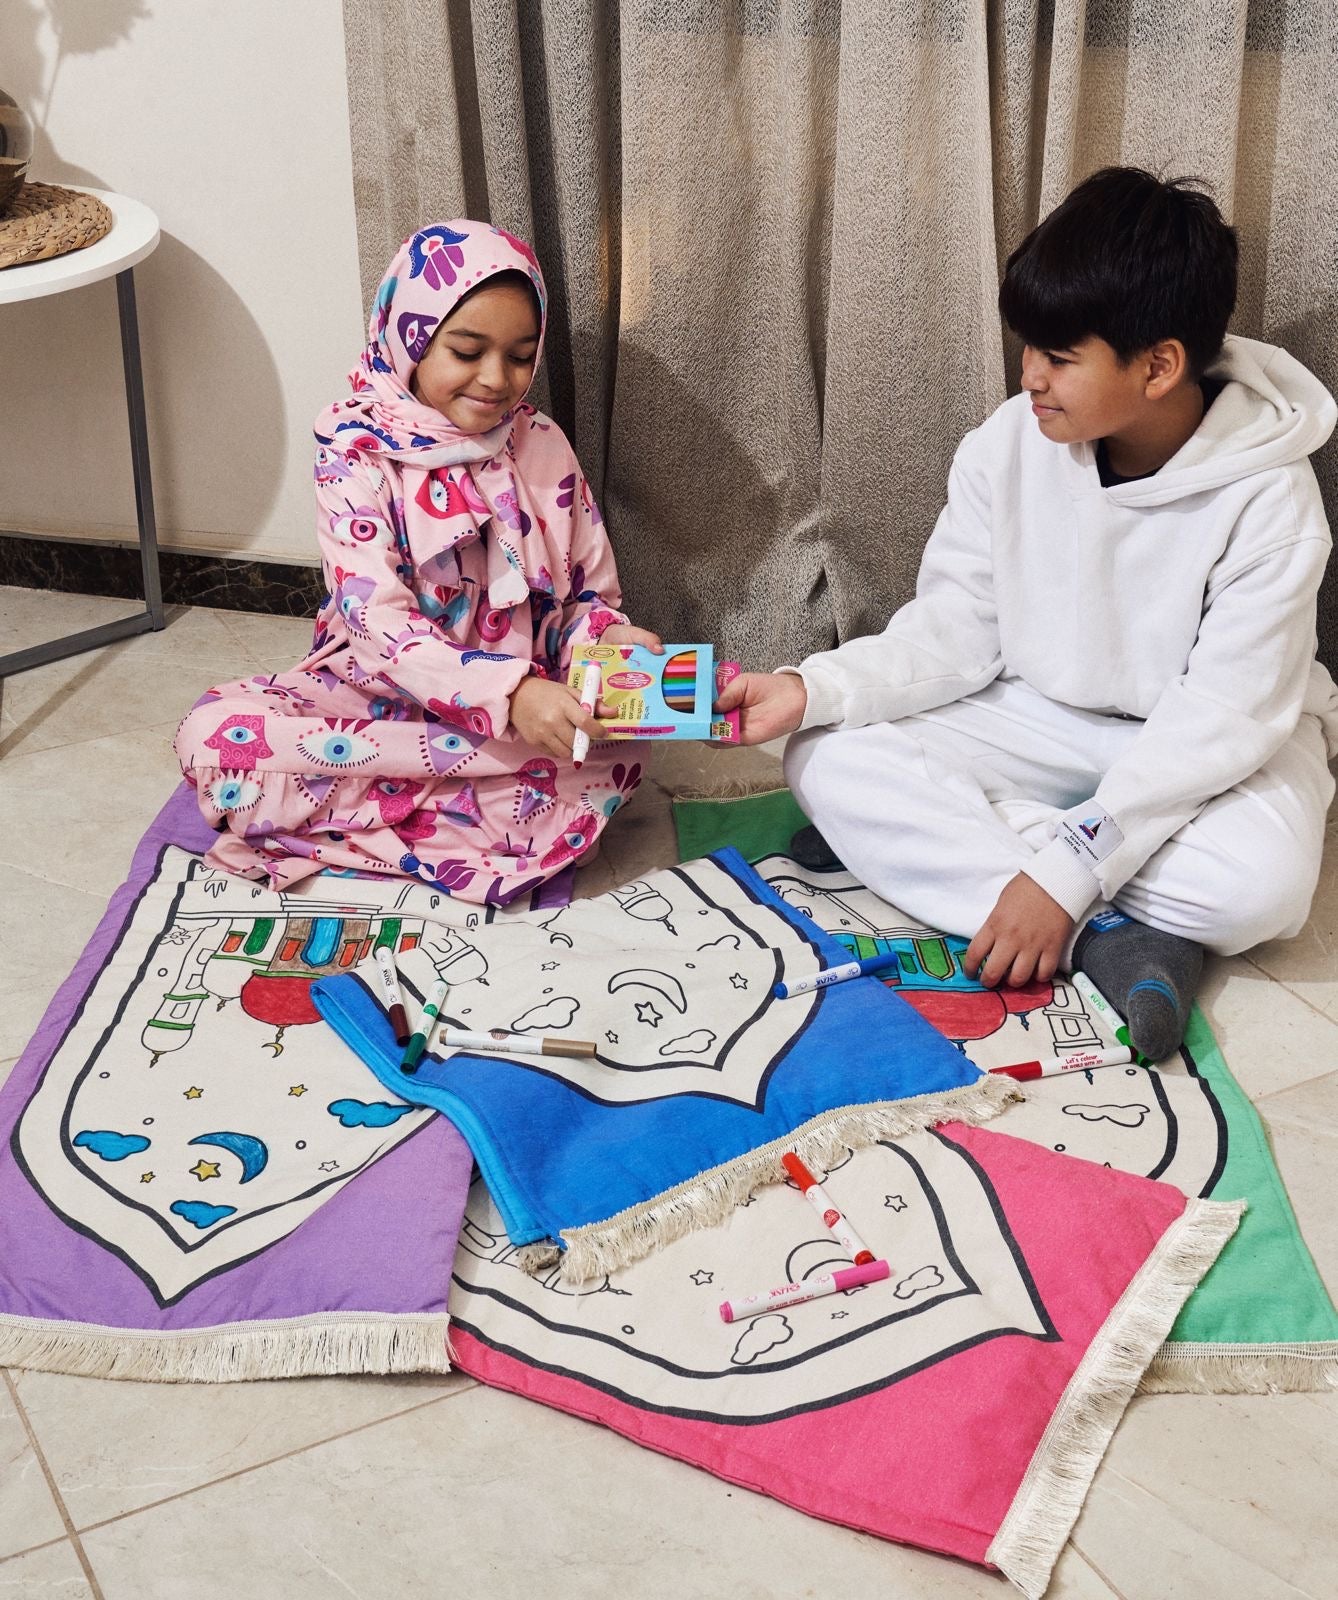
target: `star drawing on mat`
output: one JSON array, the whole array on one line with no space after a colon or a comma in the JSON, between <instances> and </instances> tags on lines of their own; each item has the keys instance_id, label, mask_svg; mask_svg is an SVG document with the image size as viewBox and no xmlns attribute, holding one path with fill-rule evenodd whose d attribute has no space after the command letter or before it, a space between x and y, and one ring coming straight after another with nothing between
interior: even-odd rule
<instances>
[{"instance_id":1,"label":"star drawing on mat","mask_svg":"<svg viewBox=\"0 0 1338 1600\"><path fill-rule=\"evenodd\" d=\"M849 1317L849 1312L845 1310L831 1312L830 1316L831 1320L839 1320Z\"/></svg>"},{"instance_id":2,"label":"star drawing on mat","mask_svg":"<svg viewBox=\"0 0 1338 1600\"><path fill-rule=\"evenodd\" d=\"M555 961L550 961L541 964L540 970L545 971L549 971L554 970L558 967L559 963Z\"/></svg>"},{"instance_id":3,"label":"star drawing on mat","mask_svg":"<svg viewBox=\"0 0 1338 1600\"><path fill-rule=\"evenodd\" d=\"M662 1015L654 1006L653 1002L637 1002L635 1008L639 1021L653 1027L657 1027Z\"/></svg>"},{"instance_id":4,"label":"star drawing on mat","mask_svg":"<svg viewBox=\"0 0 1338 1600\"><path fill-rule=\"evenodd\" d=\"M747 978L743 975L737 972L729 977L729 981L732 987L736 990L745 990L749 987Z\"/></svg>"},{"instance_id":5,"label":"star drawing on mat","mask_svg":"<svg viewBox=\"0 0 1338 1600\"><path fill-rule=\"evenodd\" d=\"M307 1092L305 1084L297 1084L288 1088L288 1095L291 1097L300 1097Z\"/></svg>"},{"instance_id":6,"label":"star drawing on mat","mask_svg":"<svg viewBox=\"0 0 1338 1600\"><path fill-rule=\"evenodd\" d=\"M147 1171L141 1174L139 1181L142 1184L154 1181L155 1175L152 1171Z\"/></svg>"},{"instance_id":7,"label":"star drawing on mat","mask_svg":"<svg viewBox=\"0 0 1338 1600\"><path fill-rule=\"evenodd\" d=\"M906 1209L907 1203L900 1194L885 1196L885 1208L893 1209L896 1212L900 1212Z\"/></svg>"},{"instance_id":8,"label":"star drawing on mat","mask_svg":"<svg viewBox=\"0 0 1338 1600\"><path fill-rule=\"evenodd\" d=\"M318 1169L324 1172L332 1171L337 1169L340 1164L336 1161L331 1159L321 1163Z\"/></svg>"},{"instance_id":9,"label":"star drawing on mat","mask_svg":"<svg viewBox=\"0 0 1338 1600\"><path fill-rule=\"evenodd\" d=\"M195 1100L203 1096L203 1089L197 1086L192 1086L183 1092L183 1097L188 1099Z\"/></svg>"},{"instance_id":10,"label":"star drawing on mat","mask_svg":"<svg viewBox=\"0 0 1338 1600\"><path fill-rule=\"evenodd\" d=\"M611 1030L606 1030L605 1036L607 1041L611 1044L617 1044L619 1041L619 1036Z\"/></svg>"},{"instance_id":11,"label":"star drawing on mat","mask_svg":"<svg viewBox=\"0 0 1338 1600\"><path fill-rule=\"evenodd\" d=\"M702 1286L709 1285L713 1280L713 1273L704 1269L698 1269L689 1275L693 1283L698 1286Z\"/></svg>"},{"instance_id":12,"label":"star drawing on mat","mask_svg":"<svg viewBox=\"0 0 1338 1600\"><path fill-rule=\"evenodd\" d=\"M218 1163L206 1161L201 1158L196 1165L188 1170L202 1182L212 1178L217 1178L221 1176L221 1170Z\"/></svg>"}]
</instances>

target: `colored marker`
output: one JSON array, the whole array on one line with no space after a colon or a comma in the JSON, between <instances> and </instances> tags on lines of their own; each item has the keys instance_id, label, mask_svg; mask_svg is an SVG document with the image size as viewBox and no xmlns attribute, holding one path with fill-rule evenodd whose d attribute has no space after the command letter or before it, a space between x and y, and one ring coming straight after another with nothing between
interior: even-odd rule
<instances>
[{"instance_id":1,"label":"colored marker","mask_svg":"<svg viewBox=\"0 0 1338 1600\"><path fill-rule=\"evenodd\" d=\"M788 1152L781 1156L782 1165L821 1217L824 1224L851 1257L856 1266L863 1266L873 1262L875 1257L851 1226L848 1220L796 1154Z\"/></svg>"},{"instance_id":2,"label":"colored marker","mask_svg":"<svg viewBox=\"0 0 1338 1600\"><path fill-rule=\"evenodd\" d=\"M409 1039L400 1062L401 1071L411 1074L417 1071L419 1062L450 987L446 979L438 979L428 993L415 1031Z\"/></svg>"},{"instance_id":3,"label":"colored marker","mask_svg":"<svg viewBox=\"0 0 1338 1600\"><path fill-rule=\"evenodd\" d=\"M403 1047L408 1044L411 1034L393 955L388 946L378 945L374 951L374 957L389 1018L396 1042Z\"/></svg>"},{"instance_id":4,"label":"colored marker","mask_svg":"<svg viewBox=\"0 0 1338 1600\"><path fill-rule=\"evenodd\" d=\"M720 1317L726 1324L780 1307L787 1307L848 1290L888 1278L890 1274L889 1264L884 1260L876 1260L869 1263L815 1276L801 1283L788 1283L770 1290L722 1302L719 1308Z\"/></svg>"},{"instance_id":5,"label":"colored marker","mask_svg":"<svg viewBox=\"0 0 1338 1600\"><path fill-rule=\"evenodd\" d=\"M473 1031L442 1026L438 1029L434 1043L441 1048L534 1056L553 1056L580 1059L593 1059L597 1052L597 1045L593 1042L541 1036L531 1037L503 1030Z\"/></svg>"},{"instance_id":6,"label":"colored marker","mask_svg":"<svg viewBox=\"0 0 1338 1600\"><path fill-rule=\"evenodd\" d=\"M1127 1046L1093 1051L1075 1051L989 1069L992 1074L1007 1075L1019 1081L1030 1081L1040 1078L1103 1067L1131 1063L1134 1054Z\"/></svg>"},{"instance_id":7,"label":"colored marker","mask_svg":"<svg viewBox=\"0 0 1338 1600\"><path fill-rule=\"evenodd\" d=\"M1075 969L1069 981L1086 1006L1106 1023L1118 1044L1132 1049L1131 1040L1127 1026L1118 1014L1085 973Z\"/></svg>"},{"instance_id":8,"label":"colored marker","mask_svg":"<svg viewBox=\"0 0 1338 1600\"><path fill-rule=\"evenodd\" d=\"M596 708L602 683L601 669L598 661L588 661L585 666L580 689L580 702L583 709L592 715ZM590 740L589 735L581 728L574 733L572 753L574 767L579 769L588 755Z\"/></svg>"},{"instance_id":9,"label":"colored marker","mask_svg":"<svg viewBox=\"0 0 1338 1600\"><path fill-rule=\"evenodd\" d=\"M833 984L868 974L876 973L898 966L898 955L894 952L887 952L831 967L807 977L778 982L774 987L774 995L778 998L787 998L821 989Z\"/></svg>"}]
</instances>

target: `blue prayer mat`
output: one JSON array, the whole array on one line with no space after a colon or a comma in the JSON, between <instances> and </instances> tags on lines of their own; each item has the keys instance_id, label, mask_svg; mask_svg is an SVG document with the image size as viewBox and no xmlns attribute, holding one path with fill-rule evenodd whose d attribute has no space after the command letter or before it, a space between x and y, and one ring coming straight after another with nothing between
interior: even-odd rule
<instances>
[{"instance_id":1,"label":"blue prayer mat","mask_svg":"<svg viewBox=\"0 0 1338 1600\"><path fill-rule=\"evenodd\" d=\"M988 1076L876 978L857 978L788 999L776 998L774 985L848 961L847 949L779 897L734 849L726 849L552 912L481 913L447 936L398 957L405 995L421 998L440 976L452 984L441 1013L448 1026L595 1044L591 1059L452 1051L433 1041L414 1075L404 1073L372 964L316 984L311 994L322 1015L397 1097L442 1111L466 1138L515 1245L537 1244L532 1265L561 1260L563 1277L579 1282L641 1256L687 1229L720 1221L764 1184L784 1179L778 1156L791 1148L815 1160L948 1119L983 1121L1019 1095L1012 1081Z\"/></svg>"}]
</instances>

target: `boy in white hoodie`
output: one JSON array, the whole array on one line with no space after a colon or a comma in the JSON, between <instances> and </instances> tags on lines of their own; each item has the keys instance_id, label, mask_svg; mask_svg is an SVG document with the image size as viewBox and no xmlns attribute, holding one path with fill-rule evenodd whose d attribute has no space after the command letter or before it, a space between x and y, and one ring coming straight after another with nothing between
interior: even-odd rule
<instances>
[{"instance_id":1,"label":"boy in white hoodie","mask_svg":"<svg viewBox=\"0 0 1338 1600\"><path fill-rule=\"evenodd\" d=\"M999 296L1003 319L1024 339L1022 389L961 443L950 473L947 504L925 549L915 596L877 636L857 639L772 675L746 674L723 693L721 708L742 707L746 743L801 730L786 749L787 780L834 853L869 886L924 922L972 939L964 962L989 985L1048 978L1060 965L1083 968L1127 1019L1135 1048L1157 1061L1179 1046L1207 948L1225 955L1302 929L1314 893L1333 782L1325 758L1338 751L1338 691L1315 657L1315 599L1332 541L1309 457L1331 434L1337 411L1326 388L1282 349L1224 334L1236 294L1236 237L1206 194L1131 168L1108 168L1082 183L1012 254Z\"/></svg>"}]
</instances>

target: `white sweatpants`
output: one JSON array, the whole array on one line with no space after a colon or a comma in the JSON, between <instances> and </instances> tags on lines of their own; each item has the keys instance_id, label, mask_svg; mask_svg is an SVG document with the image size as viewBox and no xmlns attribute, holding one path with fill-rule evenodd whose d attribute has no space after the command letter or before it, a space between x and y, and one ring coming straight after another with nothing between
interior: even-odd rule
<instances>
[{"instance_id":1,"label":"white sweatpants","mask_svg":"<svg viewBox=\"0 0 1338 1600\"><path fill-rule=\"evenodd\" d=\"M965 937L973 936L986 919L1005 885L1052 836L1060 813L1092 796L1106 770L1135 737L1141 724L1056 704L1018 680L997 681L973 696L919 715L853 730L812 729L792 737L785 753L785 776L797 798L845 865L873 890L925 924ZM1335 791L1318 719L1307 714L1279 753L1248 779L1213 800L1154 853L1111 903L1143 923L1195 940L1219 954L1232 954L1269 939L1293 937L1305 924L1320 870L1325 814Z\"/></svg>"}]
</instances>

